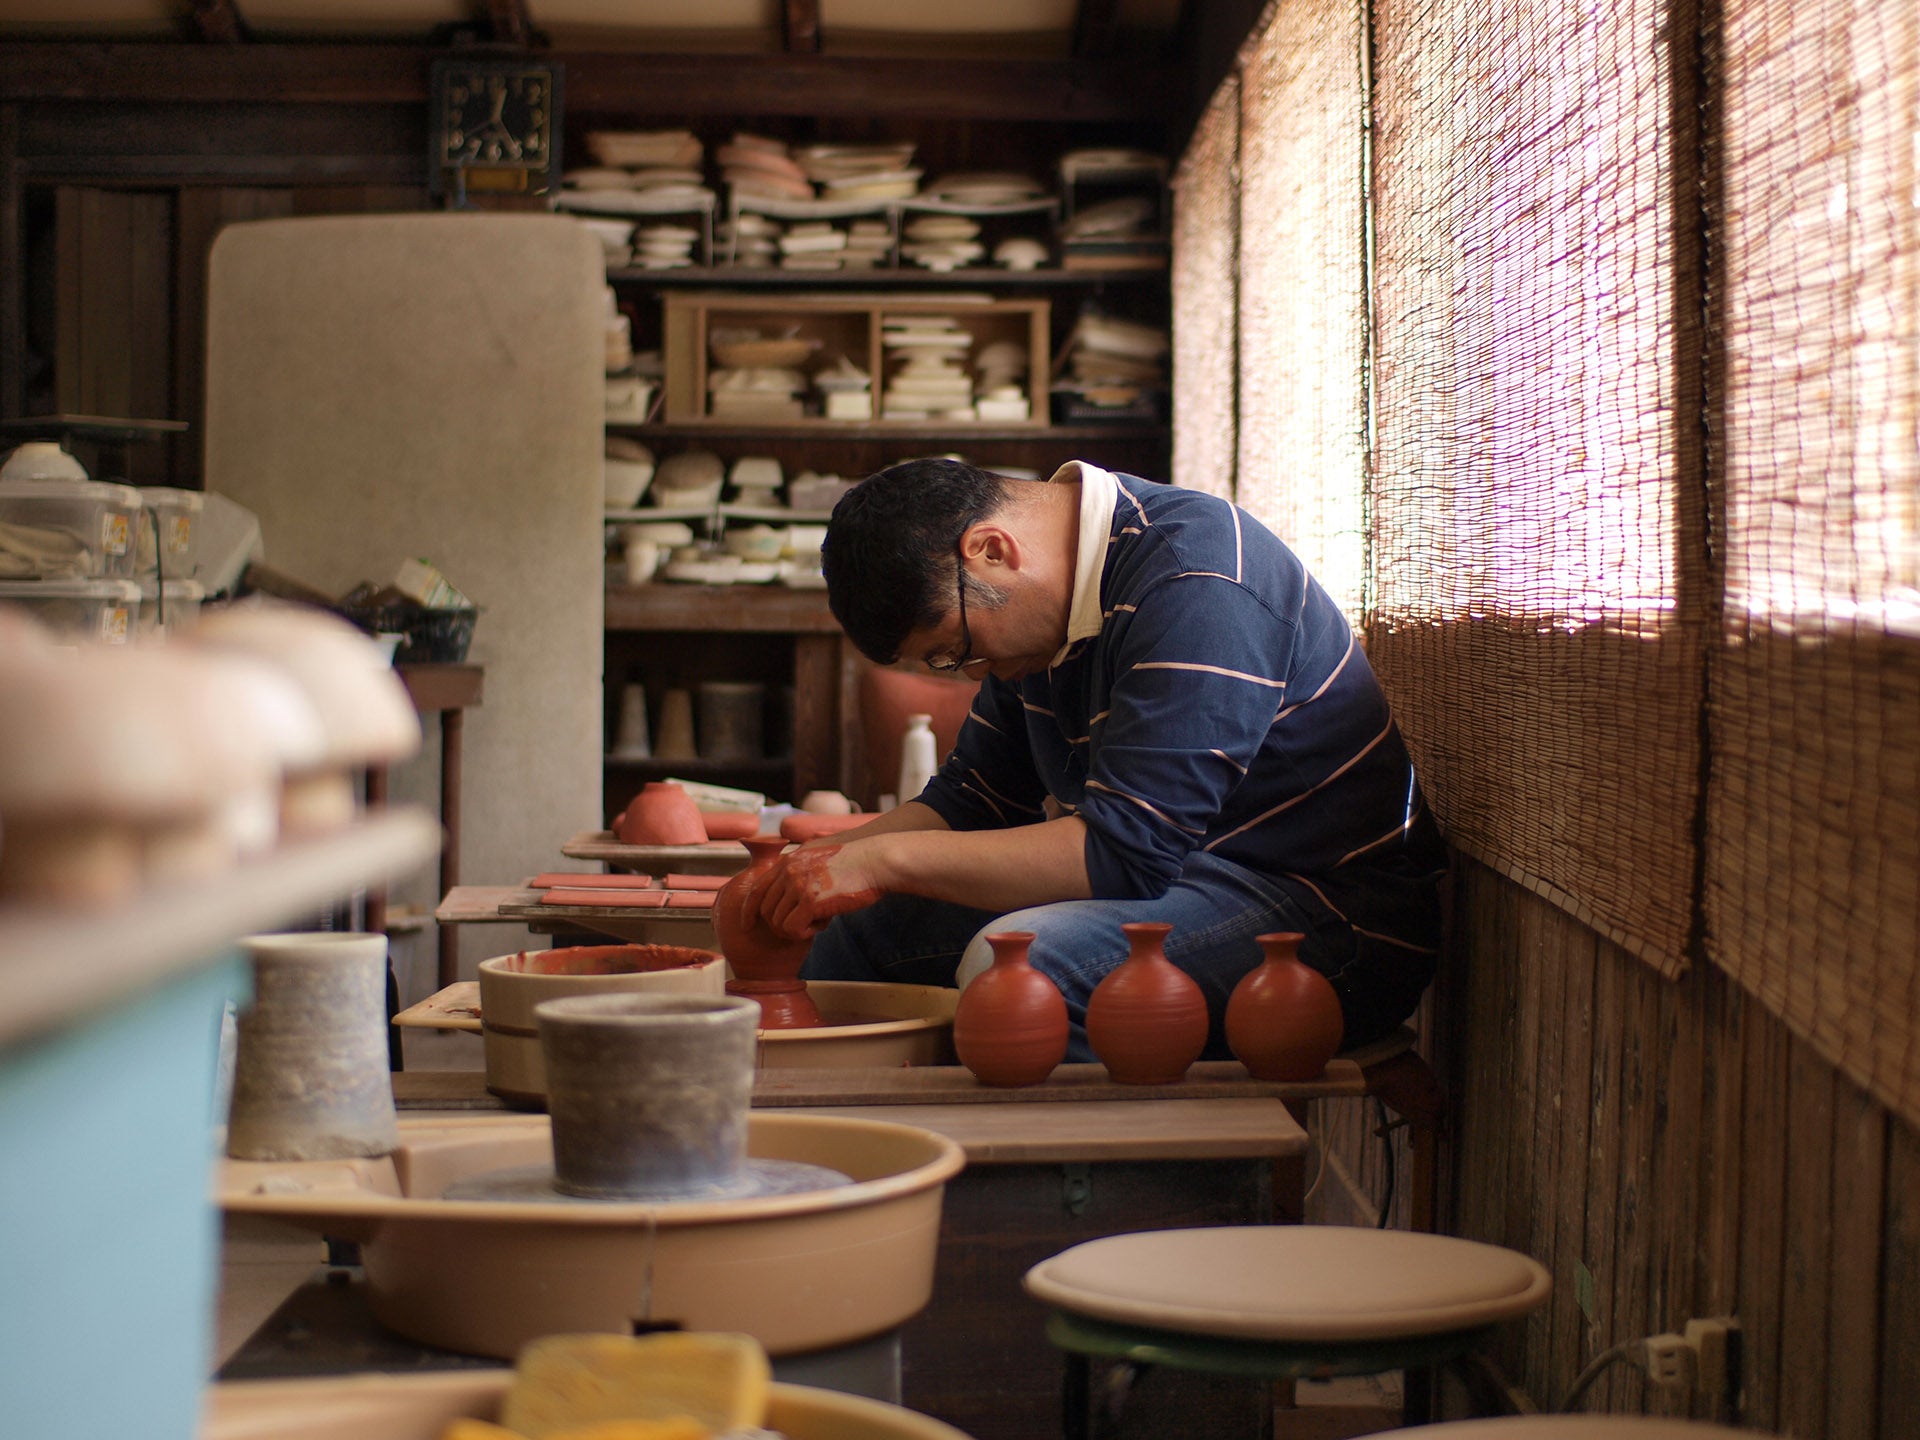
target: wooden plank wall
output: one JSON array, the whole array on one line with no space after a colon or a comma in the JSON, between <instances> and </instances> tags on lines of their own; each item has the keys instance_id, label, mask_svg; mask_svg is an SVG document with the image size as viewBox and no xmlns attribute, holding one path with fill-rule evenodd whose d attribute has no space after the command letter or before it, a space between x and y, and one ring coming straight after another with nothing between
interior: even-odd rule
<instances>
[{"instance_id":1,"label":"wooden plank wall","mask_svg":"<svg viewBox=\"0 0 1920 1440\"><path fill-rule=\"evenodd\" d=\"M1552 1270L1556 1288L1549 1306L1509 1330L1493 1360L1542 1410L1559 1405L1583 1364L1614 1343L1681 1328L1690 1317L1735 1314L1744 1326L1744 1425L1779 1433L1836 1440L1910 1440L1920 1432L1920 1132L1875 1103L1722 974L1706 965L1671 983L1526 890L1470 862L1459 869L1453 940L1424 1028L1453 1106L1442 1229L1529 1252ZM1376 1117L1358 1101L1324 1102L1313 1126L1325 1149L1326 1176L1308 1208L1312 1220L1372 1224L1386 1180ZM1637 1371L1617 1365L1585 1397L1589 1412L1685 1414L1686 1408L1646 1387ZM1389 1223L1405 1225L1403 1143L1395 1167L1401 1182Z\"/></svg>"}]
</instances>

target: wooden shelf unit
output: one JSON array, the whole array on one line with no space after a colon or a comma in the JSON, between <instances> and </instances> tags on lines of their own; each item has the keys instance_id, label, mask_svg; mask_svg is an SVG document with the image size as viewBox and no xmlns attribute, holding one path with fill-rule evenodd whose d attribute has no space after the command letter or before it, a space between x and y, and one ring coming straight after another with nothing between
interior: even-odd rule
<instances>
[{"instance_id":1,"label":"wooden shelf unit","mask_svg":"<svg viewBox=\"0 0 1920 1440\"><path fill-rule=\"evenodd\" d=\"M956 294L867 296L828 294L795 294L782 297L721 291L670 293L664 296L665 418L671 423L707 422L742 431L760 428L754 422L715 418L709 413L710 337L715 328L737 326L790 332L819 344L818 360L843 355L869 375L874 418L863 422L823 420L798 423L835 431L851 425L928 429L963 437L978 425L987 430L1045 428L1048 414L1051 302L1043 298L971 300ZM883 324L893 317L939 317L952 319L972 337L971 355L990 342L1009 340L1023 344L1029 353L1025 384L1030 405L1026 422L886 421L879 413L893 356L883 342Z\"/></svg>"}]
</instances>

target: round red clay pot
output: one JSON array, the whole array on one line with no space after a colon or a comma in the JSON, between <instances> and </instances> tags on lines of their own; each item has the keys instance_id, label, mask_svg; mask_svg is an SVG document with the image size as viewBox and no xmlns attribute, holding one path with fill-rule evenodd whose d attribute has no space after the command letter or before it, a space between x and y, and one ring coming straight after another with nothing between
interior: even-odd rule
<instances>
[{"instance_id":1,"label":"round red clay pot","mask_svg":"<svg viewBox=\"0 0 1920 1440\"><path fill-rule=\"evenodd\" d=\"M995 956L992 965L969 983L959 996L953 1024L953 1039L958 1058L985 1086L1024 1087L1044 1081L1065 1056L1069 1036L1069 1018L1065 1001L1052 981L1028 963L1028 948L1035 937L1032 932L1002 932L986 936Z\"/></svg>"},{"instance_id":2,"label":"round red clay pot","mask_svg":"<svg viewBox=\"0 0 1920 1440\"><path fill-rule=\"evenodd\" d=\"M759 1001L763 1011L761 1028L812 1028L823 1023L798 974L811 942L791 939L774 931L757 916L757 894L788 841L778 836L750 836L742 840L749 853L749 867L729 879L715 896L712 919L718 941L735 977L727 985L728 994L749 995Z\"/></svg>"},{"instance_id":3,"label":"round red clay pot","mask_svg":"<svg viewBox=\"0 0 1920 1440\"><path fill-rule=\"evenodd\" d=\"M662 846L702 845L709 837L697 805L681 786L668 782L649 782L634 798L613 826L617 839L626 844Z\"/></svg>"},{"instance_id":4,"label":"round red clay pot","mask_svg":"<svg viewBox=\"0 0 1920 1440\"><path fill-rule=\"evenodd\" d=\"M1307 1081L1319 1076L1340 1047L1345 1023L1336 992L1325 977L1297 957L1304 936L1298 933L1270 933L1256 938L1266 958L1243 977L1232 992L1224 1015L1227 1045L1255 1079L1270 1081Z\"/></svg>"},{"instance_id":5,"label":"round red clay pot","mask_svg":"<svg viewBox=\"0 0 1920 1440\"><path fill-rule=\"evenodd\" d=\"M1166 1084L1180 1081L1205 1047L1209 1025L1204 996L1197 983L1166 958L1162 945L1173 926L1158 922L1134 922L1121 925L1130 945L1130 955L1096 986L1087 1004L1086 1027L1089 1044L1115 1082L1130 1084Z\"/></svg>"}]
</instances>

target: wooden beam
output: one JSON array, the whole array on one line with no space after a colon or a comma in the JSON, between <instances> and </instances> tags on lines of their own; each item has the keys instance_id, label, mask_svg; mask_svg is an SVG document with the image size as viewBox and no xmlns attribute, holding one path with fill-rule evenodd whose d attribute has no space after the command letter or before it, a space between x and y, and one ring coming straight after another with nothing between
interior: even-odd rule
<instances>
[{"instance_id":1,"label":"wooden beam","mask_svg":"<svg viewBox=\"0 0 1920 1440\"><path fill-rule=\"evenodd\" d=\"M821 44L819 0L784 0L783 13L785 48L789 53L802 54L818 53Z\"/></svg>"},{"instance_id":2,"label":"wooden beam","mask_svg":"<svg viewBox=\"0 0 1920 1440\"><path fill-rule=\"evenodd\" d=\"M247 41L250 37L248 27L234 0L191 0L192 18L196 35L200 41L212 44L232 45Z\"/></svg>"},{"instance_id":3,"label":"wooden beam","mask_svg":"<svg viewBox=\"0 0 1920 1440\"><path fill-rule=\"evenodd\" d=\"M1072 53L1078 59L1098 59L1111 53L1117 28L1118 0L1079 0L1074 25Z\"/></svg>"},{"instance_id":4,"label":"wooden beam","mask_svg":"<svg viewBox=\"0 0 1920 1440\"><path fill-rule=\"evenodd\" d=\"M555 51L552 56L566 65L569 112L697 118L712 116L842 116L1077 123L1162 120L1178 97L1171 67L1154 61L1005 60L770 55L757 56ZM253 44L235 48L146 43L106 44L17 43L0 48L0 102L19 101L311 104L425 103L430 64L443 50L417 46Z\"/></svg>"}]
</instances>

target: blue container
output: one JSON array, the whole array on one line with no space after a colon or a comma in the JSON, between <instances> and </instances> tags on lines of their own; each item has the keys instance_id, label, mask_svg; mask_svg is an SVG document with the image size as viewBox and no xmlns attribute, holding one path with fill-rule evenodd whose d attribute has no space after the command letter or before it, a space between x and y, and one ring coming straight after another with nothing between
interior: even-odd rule
<instances>
[{"instance_id":1,"label":"blue container","mask_svg":"<svg viewBox=\"0 0 1920 1440\"><path fill-rule=\"evenodd\" d=\"M189 1440L196 1432L200 1392L210 1369L219 1221L209 1196L215 1154L213 1105L221 1020L227 999L245 994L246 968L237 954L167 982L62 1030L0 1050L0 1394L6 1434L45 1440L91 1440L108 1434Z\"/></svg>"}]
</instances>

